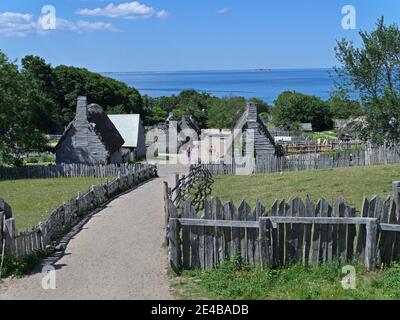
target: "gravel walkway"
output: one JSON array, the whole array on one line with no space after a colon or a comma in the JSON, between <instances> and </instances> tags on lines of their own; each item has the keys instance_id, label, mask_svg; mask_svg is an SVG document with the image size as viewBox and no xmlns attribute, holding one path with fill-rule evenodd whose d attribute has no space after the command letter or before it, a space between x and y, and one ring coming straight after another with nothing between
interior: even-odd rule
<instances>
[{"instance_id":1,"label":"gravel walkway","mask_svg":"<svg viewBox=\"0 0 400 320\"><path fill-rule=\"evenodd\" d=\"M56 290L44 290L41 285L43 276L40 266L29 275L21 279L7 279L0 285L0 299L173 299L166 274L167 262L166 250L162 246L164 232L163 227L163 181L167 181L173 186L174 176L170 174L177 169L160 170L160 177L144 184L131 192L120 197L108 204L106 208L95 214L82 226L82 230L70 240L63 255L56 260L53 264L56 269Z\"/></svg>"}]
</instances>

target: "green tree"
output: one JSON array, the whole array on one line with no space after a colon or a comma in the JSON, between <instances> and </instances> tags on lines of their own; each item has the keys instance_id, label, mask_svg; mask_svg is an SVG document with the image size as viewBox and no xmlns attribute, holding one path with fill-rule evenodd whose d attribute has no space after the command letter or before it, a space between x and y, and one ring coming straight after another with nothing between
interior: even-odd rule
<instances>
[{"instance_id":1,"label":"green tree","mask_svg":"<svg viewBox=\"0 0 400 320\"><path fill-rule=\"evenodd\" d=\"M208 112L208 120L207 124L209 128L229 129L233 128L235 124L243 113L245 109L246 104L246 100L242 97L226 97L221 99L215 99L211 105Z\"/></svg>"},{"instance_id":2,"label":"green tree","mask_svg":"<svg viewBox=\"0 0 400 320\"><path fill-rule=\"evenodd\" d=\"M83 68L78 68L61 65L54 69L56 80L56 88L57 100L62 109L63 123L66 124L72 120L75 114L76 102L77 97L81 95L87 96L89 102L94 102L104 107L105 112L117 106L123 106L124 113L138 113L143 114L143 102L140 93L135 89L128 86L124 83L89 71Z\"/></svg>"},{"instance_id":3,"label":"green tree","mask_svg":"<svg viewBox=\"0 0 400 320\"><path fill-rule=\"evenodd\" d=\"M332 119L332 115L327 103L318 97L305 95L297 92L285 91L274 101L275 106L273 109L274 122L276 125L295 130L299 123L312 123L313 130L320 131L331 129L333 124Z\"/></svg>"},{"instance_id":4,"label":"green tree","mask_svg":"<svg viewBox=\"0 0 400 320\"><path fill-rule=\"evenodd\" d=\"M391 144L398 144L400 140L400 46L400 31L397 24L385 25L383 17L378 20L375 30L369 32L361 31L360 35L362 43L358 48L351 42L345 39L338 41L335 50L337 59L341 65L336 70L340 80L337 84L338 90L343 90L347 92L355 92L359 95L365 111L367 121L361 133L362 138L378 144L386 143Z\"/></svg>"},{"instance_id":5,"label":"green tree","mask_svg":"<svg viewBox=\"0 0 400 320\"><path fill-rule=\"evenodd\" d=\"M333 119L347 119L357 117L362 115L363 113L361 104L357 101L351 99L341 90L332 93L330 98L327 102L332 114Z\"/></svg>"},{"instance_id":6,"label":"green tree","mask_svg":"<svg viewBox=\"0 0 400 320\"><path fill-rule=\"evenodd\" d=\"M19 165L22 163L20 159L23 152L44 150L47 140L40 130L37 124L31 119L34 119L36 110L32 107L30 99L31 97L30 87L31 83L20 73L16 64L8 60L4 53L0 53L0 147L0 162L4 164Z\"/></svg>"},{"instance_id":7,"label":"green tree","mask_svg":"<svg viewBox=\"0 0 400 320\"><path fill-rule=\"evenodd\" d=\"M44 132L50 133L54 131L61 122L61 110L56 100L55 83L55 77L51 65L47 64L44 59L36 56L25 56L21 62L22 68L21 73L27 85L27 93L32 111L32 121L34 125Z\"/></svg>"}]
</instances>

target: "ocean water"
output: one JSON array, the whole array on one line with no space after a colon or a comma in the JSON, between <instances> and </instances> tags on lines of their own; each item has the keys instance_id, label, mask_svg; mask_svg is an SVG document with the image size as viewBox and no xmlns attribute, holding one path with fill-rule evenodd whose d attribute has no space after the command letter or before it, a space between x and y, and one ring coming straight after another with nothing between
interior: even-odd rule
<instances>
[{"instance_id":1,"label":"ocean water","mask_svg":"<svg viewBox=\"0 0 400 320\"><path fill-rule=\"evenodd\" d=\"M152 97L167 96L178 94L183 90L188 89L193 89L202 92L206 92L219 97L234 95L248 98L257 97L271 104L284 90L297 91L306 94L315 95L325 99L329 98L329 93L333 90L334 74L332 69L278 69L276 70L254 70L232 71L205 71L171 72L115 72L103 73L104 75L124 82L130 86L132 86L139 90L142 95L146 94Z\"/></svg>"}]
</instances>

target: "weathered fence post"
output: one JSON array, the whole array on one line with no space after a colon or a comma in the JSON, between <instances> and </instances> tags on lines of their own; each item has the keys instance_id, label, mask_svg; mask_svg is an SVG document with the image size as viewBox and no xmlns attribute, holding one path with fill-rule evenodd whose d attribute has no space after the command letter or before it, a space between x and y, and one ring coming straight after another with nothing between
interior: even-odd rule
<instances>
[{"instance_id":1,"label":"weathered fence post","mask_svg":"<svg viewBox=\"0 0 400 320\"><path fill-rule=\"evenodd\" d=\"M182 269L182 258L181 254L180 233L181 228L179 220L177 219L178 217L177 211L175 206L170 199L168 201L168 209L170 212L172 218L169 222L169 258L171 267L174 272L179 275Z\"/></svg>"},{"instance_id":2,"label":"weathered fence post","mask_svg":"<svg viewBox=\"0 0 400 320\"><path fill-rule=\"evenodd\" d=\"M260 254L261 264L264 269L271 267L272 264L270 250L270 245L269 240L270 240L267 235L267 229L270 227L271 223L269 219L267 218L260 217L259 220L259 238Z\"/></svg>"},{"instance_id":3,"label":"weathered fence post","mask_svg":"<svg viewBox=\"0 0 400 320\"><path fill-rule=\"evenodd\" d=\"M400 217L400 181L394 181L392 182L393 186L393 190L394 196L393 198L396 206L396 216L398 221Z\"/></svg>"},{"instance_id":4,"label":"weathered fence post","mask_svg":"<svg viewBox=\"0 0 400 320\"><path fill-rule=\"evenodd\" d=\"M374 219L367 223L366 230L366 236L365 257L365 266L368 271L372 271L375 267L376 261L376 245L377 241L378 223L378 219Z\"/></svg>"},{"instance_id":5,"label":"weathered fence post","mask_svg":"<svg viewBox=\"0 0 400 320\"><path fill-rule=\"evenodd\" d=\"M165 182L163 183L164 189L164 205L165 223L165 244L168 245L169 239L169 217L170 219L169 210L169 191L168 182L163 181Z\"/></svg>"},{"instance_id":6,"label":"weathered fence post","mask_svg":"<svg viewBox=\"0 0 400 320\"><path fill-rule=\"evenodd\" d=\"M12 255L15 255L16 251L15 250L15 243L14 241L16 233L15 221L13 217L9 219L5 220L4 232L5 242L5 252L6 252Z\"/></svg>"}]
</instances>

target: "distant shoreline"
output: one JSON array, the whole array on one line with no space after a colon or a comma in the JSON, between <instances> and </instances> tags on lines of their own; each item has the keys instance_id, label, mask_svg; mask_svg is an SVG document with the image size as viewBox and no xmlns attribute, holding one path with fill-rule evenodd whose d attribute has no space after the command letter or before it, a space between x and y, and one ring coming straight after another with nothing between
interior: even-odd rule
<instances>
[{"instance_id":1,"label":"distant shoreline","mask_svg":"<svg viewBox=\"0 0 400 320\"><path fill-rule=\"evenodd\" d=\"M319 68L265 68L243 69L228 69L224 70L218 69L212 70L180 70L174 71L175 70L156 71L101 71L97 73L104 74L174 74L197 73L226 73L249 72L263 72L286 71L299 71L306 70L310 71L315 70L315 71L328 70L333 70L333 68Z\"/></svg>"}]
</instances>

